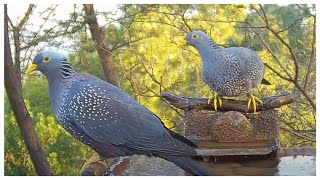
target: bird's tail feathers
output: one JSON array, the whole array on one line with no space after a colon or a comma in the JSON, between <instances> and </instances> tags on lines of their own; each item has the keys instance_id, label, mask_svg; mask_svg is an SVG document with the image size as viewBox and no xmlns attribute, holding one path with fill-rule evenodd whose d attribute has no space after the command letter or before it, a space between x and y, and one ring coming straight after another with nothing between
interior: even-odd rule
<instances>
[{"instance_id":1,"label":"bird's tail feathers","mask_svg":"<svg viewBox=\"0 0 320 180\"><path fill-rule=\"evenodd\" d=\"M271 83L267 80L263 78L261 84L267 85L271 85Z\"/></svg>"}]
</instances>

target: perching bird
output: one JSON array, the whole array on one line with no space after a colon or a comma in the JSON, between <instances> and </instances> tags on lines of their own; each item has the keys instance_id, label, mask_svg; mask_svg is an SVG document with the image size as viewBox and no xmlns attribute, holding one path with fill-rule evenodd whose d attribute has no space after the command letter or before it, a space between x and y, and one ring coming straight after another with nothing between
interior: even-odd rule
<instances>
[{"instance_id":1,"label":"perching bird","mask_svg":"<svg viewBox=\"0 0 320 180\"><path fill-rule=\"evenodd\" d=\"M219 96L239 96L247 94L249 98L248 105L248 110L252 101L252 103L254 112L256 112L256 101L263 105L263 102L258 98L252 95L252 90L262 83L266 84L270 84L267 80L263 79L264 75L264 64L255 52L250 49L242 47L236 47L222 48L217 46L217 45L208 35L201 31L193 31L188 33L183 42L178 46L181 47L187 45L191 45L197 49L202 59L202 79L215 93L213 98L209 99L208 104L213 100L214 104L214 109L217 110L217 103L218 101L221 108L222 104L222 100Z\"/></svg>"},{"instance_id":2,"label":"perching bird","mask_svg":"<svg viewBox=\"0 0 320 180\"><path fill-rule=\"evenodd\" d=\"M77 73L71 67L65 56L53 51L43 51L36 55L31 66L27 69L26 73L28 74L36 70L40 71L46 76L49 86L49 94L52 107L57 120L68 132L81 142L89 146L93 149L103 158L107 158L123 156L129 156L135 154L160 157L172 162L186 171L194 175L209 175L206 170L196 164L190 157L196 154L195 150L191 147L185 144L186 142L192 145L190 141L183 137L166 129L159 118L146 108L120 89L91 75Z\"/></svg>"}]
</instances>

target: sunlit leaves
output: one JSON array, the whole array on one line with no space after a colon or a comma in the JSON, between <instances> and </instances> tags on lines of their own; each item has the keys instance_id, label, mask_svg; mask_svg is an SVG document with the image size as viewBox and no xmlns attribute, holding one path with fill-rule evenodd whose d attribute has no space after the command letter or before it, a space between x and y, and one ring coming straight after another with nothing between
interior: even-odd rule
<instances>
[{"instance_id":1,"label":"sunlit leaves","mask_svg":"<svg viewBox=\"0 0 320 180\"><path fill-rule=\"evenodd\" d=\"M82 144L68 134L56 121L52 112L47 91L47 82L44 78L36 77L29 77L24 85L23 92L27 108L32 117L34 126L48 160L56 175L78 175L82 166L86 160L94 152L86 146ZM24 143L19 131L16 121L10 109L5 109L4 127L5 141L5 175L36 175L35 171ZM9 106L6 98L4 103Z\"/></svg>"},{"instance_id":2,"label":"sunlit leaves","mask_svg":"<svg viewBox=\"0 0 320 180\"><path fill-rule=\"evenodd\" d=\"M211 90L201 81L201 61L197 51L193 47L180 48L176 47L190 30L204 30L218 44L225 47L236 46L247 47L257 52L261 59L284 77L294 76L295 68L290 52L274 34L266 28L262 12L259 5L215 5L137 5L122 5L118 8L123 11L123 16L118 19L104 25L101 29L105 42L112 51L112 56L118 78L120 82L120 87L160 117L165 122L166 126L182 133L184 124L182 112L167 105L158 97L162 92L167 91L181 96L198 97L211 97ZM23 92L28 109L32 116L36 130L39 136L49 161L57 175L78 175L80 168L93 151L81 144L65 132L61 126L55 121L49 101L47 82L43 77L32 76L27 78L23 86ZM295 51L298 61L298 81L315 101L315 29L314 6L298 5L263 5L270 26ZM311 138L315 138L315 111L311 110L310 106L301 92L295 87L293 83L280 78L277 74L266 68L265 78L273 84L269 86L261 85L253 92L259 97L263 97L288 92L293 94L295 102L287 106L279 108L279 121L280 126L299 132ZM70 37L78 36L70 41L76 51L70 54L70 61L77 72L92 74L104 80L104 76L99 57L96 51L96 44L91 40L90 35L86 32L81 12L73 12L67 22L58 21L58 27L50 31L45 28L39 35L49 34L51 38L65 33L56 31L68 30ZM9 105L5 99L5 175L36 175L28 155ZM280 134L281 147L302 146L315 146L315 143L308 141L282 130ZM21 39L23 45L42 40L33 38L37 32L26 31ZM268 51L265 44L270 48L276 59ZM253 8L258 9L259 14ZM111 13L103 13L107 16ZM78 33L72 33L74 29ZM259 35L264 42L260 40Z\"/></svg>"}]
</instances>

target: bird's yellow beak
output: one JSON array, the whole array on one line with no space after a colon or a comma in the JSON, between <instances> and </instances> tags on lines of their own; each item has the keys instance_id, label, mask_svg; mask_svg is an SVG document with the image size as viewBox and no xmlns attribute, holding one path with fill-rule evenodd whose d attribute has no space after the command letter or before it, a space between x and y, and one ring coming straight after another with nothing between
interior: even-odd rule
<instances>
[{"instance_id":1,"label":"bird's yellow beak","mask_svg":"<svg viewBox=\"0 0 320 180\"><path fill-rule=\"evenodd\" d=\"M35 64L31 64L33 65L30 65L26 71L26 74L29 74L34 71L37 70L37 65Z\"/></svg>"},{"instance_id":2,"label":"bird's yellow beak","mask_svg":"<svg viewBox=\"0 0 320 180\"><path fill-rule=\"evenodd\" d=\"M187 45L187 41L185 40L183 40L183 42L179 44L178 45L179 48L181 48Z\"/></svg>"}]
</instances>

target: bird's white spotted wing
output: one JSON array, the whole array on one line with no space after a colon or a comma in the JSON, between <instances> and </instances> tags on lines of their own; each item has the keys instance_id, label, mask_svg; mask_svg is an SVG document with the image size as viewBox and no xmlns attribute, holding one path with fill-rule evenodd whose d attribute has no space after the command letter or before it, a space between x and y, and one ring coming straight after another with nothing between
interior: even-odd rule
<instances>
[{"instance_id":1,"label":"bird's white spotted wing","mask_svg":"<svg viewBox=\"0 0 320 180\"><path fill-rule=\"evenodd\" d=\"M73 85L70 90L71 93L70 98L69 113L75 123L80 128L90 137L96 141L103 143L106 142L116 145L123 145L134 149L145 150L169 154L190 155L194 153L194 150L188 146L172 138L168 132L164 128L159 119L148 110L140 104L118 88L98 79L94 78L89 81L85 81L79 82Z\"/></svg>"}]
</instances>

